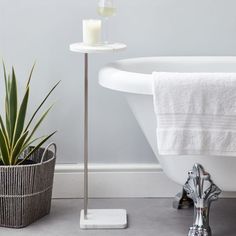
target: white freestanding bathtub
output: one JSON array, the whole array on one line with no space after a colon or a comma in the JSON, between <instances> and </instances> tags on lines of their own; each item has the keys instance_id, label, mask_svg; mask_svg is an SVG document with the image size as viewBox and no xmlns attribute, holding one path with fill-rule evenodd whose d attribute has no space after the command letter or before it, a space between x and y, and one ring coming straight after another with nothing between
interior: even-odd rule
<instances>
[{"instance_id":1,"label":"white freestanding bathtub","mask_svg":"<svg viewBox=\"0 0 236 236\"><path fill-rule=\"evenodd\" d=\"M186 181L188 176L187 174L196 162L204 166L205 170L211 174L211 178L218 187L225 191L236 191L236 157L232 156L183 156L164 156L158 155L156 136L156 120L154 112L152 92L152 77L151 73L154 71L177 72L236 72L236 57L149 57L145 58L138 58L122 60L110 64L100 70L99 77L99 83L104 87L115 90L124 92L129 105L139 124L149 143L167 176L176 182L183 185Z\"/></svg>"}]
</instances>

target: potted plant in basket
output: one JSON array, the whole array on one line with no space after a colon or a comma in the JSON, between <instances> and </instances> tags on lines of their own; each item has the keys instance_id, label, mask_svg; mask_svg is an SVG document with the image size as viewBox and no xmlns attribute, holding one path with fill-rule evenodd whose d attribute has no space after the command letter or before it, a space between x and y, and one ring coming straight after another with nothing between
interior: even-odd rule
<instances>
[{"instance_id":1,"label":"potted plant in basket","mask_svg":"<svg viewBox=\"0 0 236 236\"><path fill-rule=\"evenodd\" d=\"M56 153L56 148L55 144L50 144L55 148L54 152L41 146L56 133L54 132L45 136L37 138L33 137L36 131L52 107L50 107L35 121L39 111L42 107L50 95L57 86L59 82L53 87L45 97L31 116L27 112L28 103L30 91L30 84L34 66L32 67L21 102L18 102L18 94L16 74L13 67L11 74L7 75L5 66L3 64L5 85L5 110L3 114L0 114L0 226L18 228L26 226L45 215L49 213L51 205L51 199ZM31 118L26 121L26 116Z\"/></svg>"}]
</instances>

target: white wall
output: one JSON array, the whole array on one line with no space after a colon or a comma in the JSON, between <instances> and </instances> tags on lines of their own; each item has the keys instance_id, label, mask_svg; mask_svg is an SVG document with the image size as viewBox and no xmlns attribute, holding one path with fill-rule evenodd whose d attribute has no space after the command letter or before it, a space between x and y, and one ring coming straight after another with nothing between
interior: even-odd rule
<instances>
[{"instance_id":1,"label":"white wall","mask_svg":"<svg viewBox=\"0 0 236 236\"><path fill-rule=\"evenodd\" d=\"M117 0L117 16L110 20L110 34L114 40L128 43L128 50L119 54L99 55L92 55L90 59L90 133L90 158L91 162L122 163L151 163L156 161L154 156L121 94L101 88L97 83L97 73L99 68L108 62L122 58L142 56L169 55L236 55L236 16L235 11L236 5L235 0ZM76 163L82 161L83 149L83 59L82 55L71 53L68 49L70 43L80 41L82 37L81 22L84 18L98 17L96 13L96 0L0 0L0 56L4 58L8 66L15 65L20 84L22 86L31 65L36 58L37 65L32 83L31 104L31 111L51 86L58 80L63 81L50 101L58 100L56 106L43 126L43 131L58 129L59 131L54 138L59 147L58 163ZM2 92L3 84L0 80L0 88Z\"/></svg>"}]
</instances>

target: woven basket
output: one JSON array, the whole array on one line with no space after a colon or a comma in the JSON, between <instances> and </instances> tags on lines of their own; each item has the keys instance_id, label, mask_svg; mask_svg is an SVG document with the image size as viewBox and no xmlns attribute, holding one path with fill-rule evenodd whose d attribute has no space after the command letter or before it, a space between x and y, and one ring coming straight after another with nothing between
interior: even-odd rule
<instances>
[{"instance_id":1,"label":"woven basket","mask_svg":"<svg viewBox=\"0 0 236 236\"><path fill-rule=\"evenodd\" d=\"M52 189L56 156L56 145L53 143L46 148L41 148L28 159L35 162L35 164L14 166L0 166L0 226L14 228L22 228L32 223L50 212L51 204ZM54 152L48 149L51 145L55 148ZM23 154L26 155L32 147L31 147Z\"/></svg>"}]
</instances>

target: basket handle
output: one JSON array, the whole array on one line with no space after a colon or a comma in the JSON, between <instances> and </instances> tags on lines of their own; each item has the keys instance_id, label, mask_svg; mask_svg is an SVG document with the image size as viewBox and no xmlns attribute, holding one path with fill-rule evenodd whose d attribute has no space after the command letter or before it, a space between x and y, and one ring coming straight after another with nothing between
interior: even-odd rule
<instances>
[{"instance_id":1,"label":"basket handle","mask_svg":"<svg viewBox=\"0 0 236 236\"><path fill-rule=\"evenodd\" d=\"M44 159L46 155L46 153L52 145L54 148L53 156L56 158L57 154L57 147L55 143L50 143L45 149L42 155L41 161L41 165L44 161Z\"/></svg>"}]
</instances>

